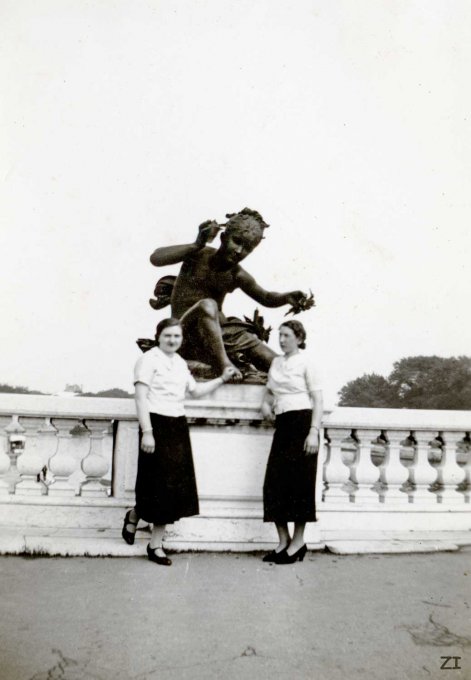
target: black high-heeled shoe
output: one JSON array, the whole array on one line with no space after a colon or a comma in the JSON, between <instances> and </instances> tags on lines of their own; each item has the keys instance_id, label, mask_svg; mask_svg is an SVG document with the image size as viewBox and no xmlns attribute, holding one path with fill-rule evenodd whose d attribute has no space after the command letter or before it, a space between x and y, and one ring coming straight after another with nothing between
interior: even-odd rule
<instances>
[{"instance_id":1,"label":"black high-heeled shoe","mask_svg":"<svg viewBox=\"0 0 471 680\"><path fill-rule=\"evenodd\" d=\"M307 545L305 544L297 551L291 555L288 554L287 550L280 552L278 559L274 562L277 564L290 564L294 563L298 561L302 562L306 554L307 550Z\"/></svg>"},{"instance_id":2,"label":"black high-heeled shoe","mask_svg":"<svg viewBox=\"0 0 471 680\"><path fill-rule=\"evenodd\" d=\"M122 532L122 536L125 541L128 545L133 545L135 540L135 532L128 531L126 527L129 524L137 528L137 522L131 522L130 517L132 510L128 510L125 516L123 526Z\"/></svg>"},{"instance_id":3,"label":"black high-heeled shoe","mask_svg":"<svg viewBox=\"0 0 471 680\"><path fill-rule=\"evenodd\" d=\"M262 561L267 562L276 562L279 557L282 553L286 552L287 548L284 548L284 549L278 552L274 551L272 551L266 554L262 559Z\"/></svg>"},{"instance_id":4,"label":"black high-heeled shoe","mask_svg":"<svg viewBox=\"0 0 471 680\"><path fill-rule=\"evenodd\" d=\"M163 566L170 566L172 563L171 559L166 556L161 557L156 554L155 549L151 548L149 543L147 546L147 551L148 559L151 561Z\"/></svg>"}]
</instances>

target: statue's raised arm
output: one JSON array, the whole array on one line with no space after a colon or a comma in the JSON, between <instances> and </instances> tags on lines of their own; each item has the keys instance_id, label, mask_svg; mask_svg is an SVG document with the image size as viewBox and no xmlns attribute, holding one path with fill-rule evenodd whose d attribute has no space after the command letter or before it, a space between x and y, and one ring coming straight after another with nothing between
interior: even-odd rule
<instances>
[{"instance_id":1,"label":"statue's raised arm","mask_svg":"<svg viewBox=\"0 0 471 680\"><path fill-rule=\"evenodd\" d=\"M213 241L218 232L222 228L213 220L207 220L198 227L198 235L193 243L158 248L151 254L150 259L151 263L155 266L162 266L175 264L182 261L190 255L200 250L208 243Z\"/></svg>"}]
</instances>

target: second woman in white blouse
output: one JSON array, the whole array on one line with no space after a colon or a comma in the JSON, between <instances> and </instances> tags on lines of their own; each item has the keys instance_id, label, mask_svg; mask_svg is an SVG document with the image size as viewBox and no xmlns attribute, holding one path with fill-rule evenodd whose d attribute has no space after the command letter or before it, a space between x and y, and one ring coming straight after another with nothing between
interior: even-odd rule
<instances>
[{"instance_id":1,"label":"second woman in white blouse","mask_svg":"<svg viewBox=\"0 0 471 680\"><path fill-rule=\"evenodd\" d=\"M322 392L317 375L304 353L306 334L304 327L298 320L288 320L279 327L279 338L280 346L284 354L274 359L269 370L267 388L262 407L263 416L275 422L275 433L268 461L264 484L264 521L275 523L280 541L275 550L265 555L264 560L281 564L288 564L304 558L307 548L304 542L305 522L316 521L315 490L319 436L323 407ZM287 522L294 522L294 532L291 538Z\"/></svg>"}]
</instances>

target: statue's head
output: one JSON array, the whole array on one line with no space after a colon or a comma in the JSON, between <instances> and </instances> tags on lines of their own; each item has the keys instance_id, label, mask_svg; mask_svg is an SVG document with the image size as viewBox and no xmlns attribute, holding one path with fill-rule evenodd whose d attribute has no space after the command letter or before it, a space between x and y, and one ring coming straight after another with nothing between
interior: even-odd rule
<instances>
[{"instance_id":1,"label":"statue's head","mask_svg":"<svg viewBox=\"0 0 471 680\"><path fill-rule=\"evenodd\" d=\"M249 208L245 208L238 213L227 214L228 221L225 225L225 229L221 234L221 251L228 261L235 264L245 258L260 242L263 238L264 229L269 226L258 212Z\"/></svg>"}]
</instances>

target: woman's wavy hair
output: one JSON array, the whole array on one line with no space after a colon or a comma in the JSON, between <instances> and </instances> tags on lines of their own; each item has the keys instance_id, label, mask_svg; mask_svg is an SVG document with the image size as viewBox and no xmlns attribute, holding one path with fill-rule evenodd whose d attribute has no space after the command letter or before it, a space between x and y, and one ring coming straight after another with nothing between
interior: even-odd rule
<instances>
[{"instance_id":1,"label":"woman's wavy hair","mask_svg":"<svg viewBox=\"0 0 471 680\"><path fill-rule=\"evenodd\" d=\"M306 331L302 323L296 320L291 320L286 321L281 324L279 328L286 327L290 328L293 332L296 338L300 341L299 346L301 349L305 349L306 345L305 341L307 337Z\"/></svg>"},{"instance_id":2,"label":"woman's wavy hair","mask_svg":"<svg viewBox=\"0 0 471 680\"><path fill-rule=\"evenodd\" d=\"M172 317L166 318L160 321L157 325L155 333L155 342L158 343L161 334L166 328L174 326L180 326L181 328L181 323L179 319Z\"/></svg>"}]
</instances>

